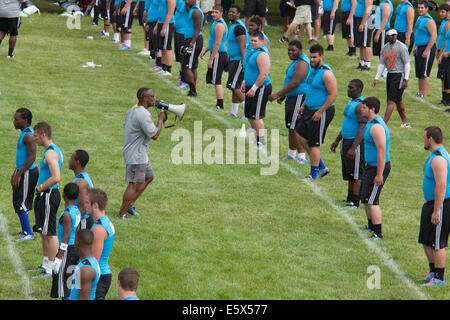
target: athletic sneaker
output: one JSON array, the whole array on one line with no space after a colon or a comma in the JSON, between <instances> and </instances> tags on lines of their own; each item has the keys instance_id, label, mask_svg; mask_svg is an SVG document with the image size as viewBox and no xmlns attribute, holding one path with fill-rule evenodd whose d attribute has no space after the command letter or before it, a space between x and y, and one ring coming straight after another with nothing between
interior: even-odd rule
<instances>
[{"instance_id":1,"label":"athletic sneaker","mask_svg":"<svg viewBox=\"0 0 450 320\"><path fill-rule=\"evenodd\" d=\"M36 269L32 269L26 271L30 273L39 272L45 272L45 270L42 265L38 267Z\"/></svg>"},{"instance_id":2,"label":"athletic sneaker","mask_svg":"<svg viewBox=\"0 0 450 320\"><path fill-rule=\"evenodd\" d=\"M110 34L109 33L105 33L103 30L100 34L100 37L103 38L109 38Z\"/></svg>"},{"instance_id":3,"label":"athletic sneaker","mask_svg":"<svg viewBox=\"0 0 450 320\"><path fill-rule=\"evenodd\" d=\"M402 123L401 126L401 128L411 128L411 127L410 123Z\"/></svg>"},{"instance_id":4,"label":"athletic sneaker","mask_svg":"<svg viewBox=\"0 0 450 320\"><path fill-rule=\"evenodd\" d=\"M124 50L131 50L131 47L130 47L126 45L122 45L124 46L120 46L118 49L123 51Z\"/></svg>"},{"instance_id":5,"label":"athletic sneaker","mask_svg":"<svg viewBox=\"0 0 450 320\"><path fill-rule=\"evenodd\" d=\"M361 232L366 232L364 233L369 232L373 232L373 230L371 228L367 227L366 228L361 230Z\"/></svg>"},{"instance_id":6,"label":"athletic sneaker","mask_svg":"<svg viewBox=\"0 0 450 320\"><path fill-rule=\"evenodd\" d=\"M182 89L186 88L189 88L189 85L187 83L183 82L182 81L179 85L179 88L184 88Z\"/></svg>"},{"instance_id":7,"label":"athletic sneaker","mask_svg":"<svg viewBox=\"0 0 450 320\"><path fill-rule=\"evenodd\" d=\"M330 171L327 167L321 170L319 170L317 177L318 178L322 178L331 172Z\"/></svg>"},{"instance_id":8,"label":"athletic sneaker","mask_svg":"<svg viewBox=\"0 0 450 320\"><path fill-rule=\"evenodd\" d=\"M123 220L125 220L129 218L125 215L121 216L116 216L116 219Z\"/></svg>"},{"instance_id":9,"label":"athletic sneaker","mask_svg":"<svg viewBox=\"0 0 450 320\"><path fill-rule=\"evenodd\" d=\"M416 98L423 98L424 97L423 94L419 93L417 93L416 96Z\"/></svg>"},{"instance_id":10,"label":"athletic sneaker","mask_svg":"<svg viewBox=\"0 0 450 320\"><path fill-rule=\"evenodd\" d=\"M279 42L282 43L288 43L289 42L288 38L283 37L279 39Z\"/></svg>"},{"instance_id":11,"label":"athletic sneaker","mask_svg":"<svg viewBox=\"0 0 450 320\"><path fill-rule=\"evenodd\" d=\"M241 118L241 120L247 121L248 119L244 114Z\"/></svg>"},{"instance_id":12,"label":"athletic sneaker","mask_svg":"<svg viewBox=\"0 0 450 320\"><path fill-rule=\"evenodd\" d=\"M378 241L383 239L383 237L380 237L375 234L373 234L369 239L369 240L374 241Z\"/></svg>"},{"instance_id":13,"label":"athletic sneaker","mask_svg":"<svg viewBox=\"0 0 450 320\"><path fill-rule=\"evenodd\" d=\"M266 149L267 146L261 142L259 142L255 141L254 146L255 148L260 149Z\"/></svg>"},{"instance_id":14,"label":"athletic sneaker","mask_svg":"<svg viewBox=\"0 0 450 320\"><path fill-rule=\"evenodd\" d=\"M44 271L42 272L41 273L37 275L32 277L33 279L37 279L52 278L52 274L50 273L48 273Z\"/></svg>"},{"instance_id":15,"label":"athletic sneaker","mask_svg":"<svg viewBox=\"0 0 450 320\"><path fill-rule=\"evenodd\" d=\"M370 71L370 67L366 66L361 66L360 70L363 71Z\"/></svg>"},{"instance_id":16,"label":"athletic sneaker","mask_svg":"<svg viewBox=\"0 0 450 320\"><path fill-rule=\"evenodd\" d=\"M5 58L10 59L14 59L14 55L7 55L7 57Z\"/></svg>"},{"instance_id":17,"label":"athletic sneaker","mask_svg":"<svg viewBox=\"0 0 450 320\"><path fill-rule=\"evenodd\" d=\"M224 107L222 107L218 105L214 106L214 108L220 110L224 110Z\"/></svg>"},{"instance_id":18,"label":"athletic sneaker","mask_svg":"<svg viewBox=\"0 0 450 320\"><path fill-rule=\"evenodd\" d=\"M445 280L443 281L441 280L436 278L432 278L430 281L424 284L421 285L424 286L436 286L443 285L445 284Z\"/></svg>"},{"instance_id":19,"label":"athletic sneaker","mask_svg":"<svg viewBox=\"0 0 450 320\"><path fill-rule=\"evenodd\" d=\"M117 44L121 41L117 40L114 40L114 39L110 41L113 43L117 43Z\"/></svg>"},{"instance_id":20,"label":"athletic sneaker","mask_svg":"<svg viewBox=\"0 0 450 320\"><path fill-rule=\"evenodd\" d=\"M130 206L127 210L128 213L134 216L139 216L139 213L135 210L134 206Z\"/></svg>"},{"instance_id":21,"label":"athletic sneaker","mask_svg":"<svg viewBox=\"0 0 450 320\"><path fill-rule=\"evenodd\" d=\"M139 52L136 54L144 56L148 56L150 55L150 51L145 48L143 49Z\"/></svg>"},{"instance_id":22,"label":"athletic sneaker","mask_svg":"<svg viewBox=\"0 0 450 320\"><path fill-rule=\"evenodd\" d=\"M419 281L424 281L428 282L434 278L434 272L428 272L424 278L421 278L417 280Z\"/></svg>"},{"instance_id":23,"label":"athletic sneaker","mask_svg":"<svg viewBox=\"0 0 450 320\"><path fill-rule=\"evenodd\" d=\"M297 160L296 157L294 157L288 154L288 155L285 156L281 159L286 161L291 160L295 160L293 161Z\"/></svg>"},{"instance_id":24,"label":"athletic sneaker","mask_svg":"<svg viewBox=\"0 0 450 320\"><path fill-rule=\"evenodd\" d=\"M153 70L158 71L162 70L162 68L160 65L159 67L156 63L152 65Z\"/></svg>"},{"instance_id":25,"label":"athletic sneaker","mask_svg":"<svg viewBox=\"0 0 450 320\"><path fill-rule=\"evenodd\" d=\"M21 242L29 240L35 240L35 239L34 235L30 234L26 234L24 235L14 241L17 242Z\"/></svg>"},{"instance_id":26,"label":"athletic sneaker","mask_svg":"<svg viewBox=\"0 0 450 320\"><path fill-rule=\"evenodd\" d=\"M308 175L306 176L301 180L314 180L312 176L310 175Z\"/></svg>"},{"instance_id":27,"label":"athletic sneaker","mask_svg":"<svg viewBox=\"0 0 450 320\"><path fill-rule=\"evenodd\" d=\"M296 160L296 163L301 165L305 165L308 164L308 161L309 160L300 158Z\"/></svg>"},{"instance_id":28,"label":"athletic sneaker","mask_svg":"<svg viewBox=\"0 0 450 320\"><path fill-rule=\"evenodd\" d=\"M198 95L196 91L189 91L187 95L187 96L192 97L197 97Z\"/></svg>"},{"instance_id":29,"label":"athletic sneaker","mask_svg":"<svg viewBox=\"0 0 450 320\"><path fill-rule=\"evenodd\" d=\"M360 208L359 206L351 205L344 207L344 209L349 210L359 210Z\"/></svg>"},{"instance_id":30,"label":"athletic sneaker","mask_svg":"<svg viewBox=\"0 0 450 320\"><path fill-rule=\"evenodd\" d=\"M164 76L172 76L172 73L164 70L160 70L159 73Z\"/></svg>"},{"instance_id":31,"label":"athletic sneaker","mask_svg":"<svg viewBox=\"0 0 450 320\"><path fill-rule=\"evenodd\" d=\"M231 112L227 114L226 117L231 118L236 118L239 116Z\"/></svg>"}]
</instances>

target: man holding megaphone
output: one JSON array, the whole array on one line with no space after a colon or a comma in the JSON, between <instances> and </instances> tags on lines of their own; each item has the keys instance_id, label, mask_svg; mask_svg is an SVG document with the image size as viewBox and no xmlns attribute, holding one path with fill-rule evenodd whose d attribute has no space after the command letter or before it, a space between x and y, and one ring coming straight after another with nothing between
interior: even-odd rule
<instances>
[{"instance_id":1,"label":"man holding megaphone","mask_svg":"<svg viewBox=\"0 0 450 320\"><path fill-rule=\"evenodd\" d=\"M147 154L149 146L150 140L155 140L159 137L164 121L168 118L165 109L161 108L156 126L154 124L148 108L155 105L156 101L155 96L152 90L148 88L140 88L137 93L138 104L129 109L126 115L124 123L123 150L123 154L126 166L126 179L128 185L124 193L121 207L117 219L126 219L127 212L132 215L138 215L134 208L134 203L152 181L154 177L154 173Z\"/></svg>"}]
</instances>

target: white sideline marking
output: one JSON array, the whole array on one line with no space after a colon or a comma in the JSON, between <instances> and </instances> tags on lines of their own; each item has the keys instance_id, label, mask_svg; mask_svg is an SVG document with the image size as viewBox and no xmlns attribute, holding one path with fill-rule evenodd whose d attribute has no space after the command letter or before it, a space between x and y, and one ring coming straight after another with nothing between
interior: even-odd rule
<instances>
[{"instance_id":1,"label":"white sideline marking","mask_svg":"<svg viewBox=\"0 0 450 320\"><path fill-rule=\"evenodd\" d=\"M429 299L427 295L423 293L417 285L407 277L394 260L386 253L381 249L372 241L365 237L358 226L347 212L338 206L325 194L321 190L314 182L308 180L304 180L300 173L295 170L287 164L281 161L280 162L281 166L287 170L299 180L307 184L315 194L328 204L339 214L346 220L352 229L354 231L358 234L365 244L376 253L386 266L390 268L397 276L404 283L417 294L420 299L425 300ZM189 99L203 109L207 111L229 128L234 128L229 121L216 113L215 110L212 110L196 99ZM165 76L161 76L161 79L168 84L178 90L181 90L174 84L169 79L165 79ZM147 64L143 63L139 58L133 56L133 59L139 62L143 66L149 68Z\"/></svg>"},{"instance_id":2,"label":"white sideline marking","mask_svg":"<svg viewBox=\"0 0 450 320\"><path fill-rule=\"evenodd\" d=\"M25 299L30 300L35 298L32 295L30 282L28 277L22 264L21 260L14 247L14 244L9 234L7 224L7 220L3 214L1 214L1 208L0 210L0 231L4 238L6 245L7 250L15 268L15 270L21 278L23 285L23 291Z\"/></svg>"}]
</instances>

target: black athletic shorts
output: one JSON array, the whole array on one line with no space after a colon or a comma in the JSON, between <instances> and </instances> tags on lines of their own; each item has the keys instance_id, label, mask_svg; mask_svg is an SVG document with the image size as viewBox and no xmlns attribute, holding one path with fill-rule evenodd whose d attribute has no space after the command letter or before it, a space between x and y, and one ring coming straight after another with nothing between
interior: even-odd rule
<instances>
[{"instance_id":1,"label":"black athletic shorts","mask_svg":"<svg viewBox=\"0 0 450 320\"><path fill-rule=\"evenodd\" d=\"M38 167L33 168L35 169L25 171L23 175L19 184L18 188L13 188L13 206L16 213L32 210L33 206L33 200L38 179L39 175L39 171Z\"/></svg>"},{"instance_id":2,"label":"black athletic shorts","mask_svg":"<svg viewBox=\"0 0 450 320\"><path fill-rule=\"evenodd\" d=\"M421 213L420 228L418 242L431 247L435 250L439 250L448 246L448 237L450 230L450 198L444 199L444 201L440 211L441 214L440 219L440 223L436 225L431 222L431 218L434 208L434 201L428 201L423 205Z\"/></svg>"},{"instance_id":3,"label":"black athletic shorts","mask_svg":"<svg viewBox=\"0 0 450 320\"><path fill-rule=\"evenodd\" d=\"M246 96L245 97L245 103L244 112L245 116L249 119L256 120L263 119L265 118L267 101L269 96L272 92L272 85L270 84L267 86L258 88L255 93L255 96L251 98ZM251 86L247 86L245 91L248 92L251 88Z\"/></svg>"},{"instance_id":4,"label":"black athletic shorts","mask_svg":"<svg viewBox=\"0 0 450 320\"><path fill-rule=\"evenodd\" d=\"M162 50L172 50L172 40L174 32L174 23L170 23L167 27L166 32L164 38L161 34L163 23L158 23L157 36L157 49Z\"/></svg>"},{"instance_id":5,"label":"black athletic shorts","mask_svg":"<svg viewBox=\"0 0 450 320\"><path fill-rule=\"evenodd\" d=\"M410 44L408 48L408 51L410 55L412 51L414 46L414 32L412 32L410 38ZM406 32L399 32L397 37L397 41L398 40L402 42L405 43L406 39Z\"/></svg>"},{"instance_id":6,"label":"black athletic shorts","mask_svg":"<svg viewBox=\"0 0 450 320\"><path fill-rule=\"evenodd\" d=\"M116 6L115 8L115 1L111 0L110 1L110 5L108 9L108 19L109 19L111 24L117 23L117 16L113 13L115 13Z\"/></svg>"},{"instance_id":7,"label":"black athletic shorts","mask_svg":"<svg viewBox=\"0 0 450 320\"><path fill-rule=\"evenodd\" d=\"M267 0L245 0L244 3L244 13L245 17L251 17L255 15L262 17L265 17L266 15Z\"/></svg>"},{"instance_id":8,"label":"black athletic shorts","mask_svg":"<svg viewBox=\"0 0 450 320\"><path fill-rule=\"evenodd\" d=\"M94 7L94 10L97 10L98 14L104 19L106 20L109 19L107 4L107 1L105 0L99 0L98 3L97 7Z\"/></svg>"},{"instance_id":9,"label":"black athletic shorts","mask_svg":"<svg viewBox=\"0 0 450 320\"><path fill-rule=\"evenodd\" d=\"M183 44L184 40L184 34L181 33L177 33L175 28L174 37L174 49L176 62L181 62L181 48Z\"/></svg>"},{"instance_id":10,"label":"black athletic shorts","mask_svg":"<svg viewBox=\"0 0 450 320\"><path fill-rule=\"evenodd\" d=\"M97 286L95 294L95 300L105 300L106 296L107 293L110 287L112 279L112 274L104 274L106 275L101 275L99 280Z\"/></svg>"},{"instance_id":11,"label":"black athletic shorts","mask_svg":"<svg viewBox=\"0 0 450 320\"><path fill-rule=\"evenodd\" d=\"M193 48L193 50L191 54L182 54L182 56L181 60L183 68L194 70L198 68L198 59L203 47L203 38L201 34L197 39L196 43L194 43ZM184 45L182 46L189 46L192 39L193 38L189 38L184 40Z\"/></svg>"},{"instance_id":12,"label":"black athletic shorts","mask_svg":"<svg viewBox=\"0 0 450 320\"><path fill-rule=\"evenodd\" d=\"M386 85L387 101L397 102L401 102L404 89L402 89L402 85L404 78L404 73L389 73L387 74Z\"/></svg>"},{"instance_id":13,"label":"black athletic shorts","mask_svg":"<svg viewBox=\"0 0 450 320\"><path fill-rule=\"evenodd\" d=\"M362 203L366 203L370 205L379 205L379 197L381 193L383 187L391 170L391 166L390 162L386 162L383 174L383 184L379 186L376 186L373 181L376 176L377 172L377 167L368 165L364 168L364 172L360 189L360 198Z\"/></svg>"},{"instance_id":14,"label":"black athletic shorts","mask_svg":"<svg viewBox=\"0 0 450 320\"><path fill-rule=\"evenodd\" d=\"M415 72L416 78L422 79L425 78L430 77L431 71L432 71L432 67L435 57L436 49L437 51L436 44L435 46L434 44L426 58L422 58L422 55L426 48L426 46L415 47L415 52L414 54L415 58Z\"/></svg>"},{"instance_id":15,"label":"black athletic shorts","mask_svg":"<svg viewBox=\"0 0 450 320\"><path fill-rule=\"evenodd\" d=\"M369 47L371 46L371 42L372 30L368 28L368 24L367 21L362 32L358 31L359 25L361 24L362 18L358 18L354 17L353 20L353 27L354 43L355 47L361 48L362 47Z\"/></svg>"},{"instance_id":16,"label":"black athletic shorts","mask_svg":"<svg viewBox=\"0 0 450 320\"><path fill-rule=\"evenodd\" d=\"M231 90L232 89L237 89L241 88L241 85L244 78L244 71L241 60L233 60L228 62L228 73L227 88Z\"/></svg>"},{"instance_id":17,"label":"black athletic shorts","mask_svg":"<svg viewBox=\"0 0 450 320\"><path fill-rule=\"evenodd\" d=\"M21 21L20 17L10 18L4 18L0 17L0 31L2 31L10 36L17 36Z\"/></svg>"},{"instance_id":18,"label":"black athletic shorts","mask_svg":"<svg viewBox=\"0 0 450 320\"><path fill-rule=\"evenodd\" d=\"M337 21L336 19L336 15L335 14L335 19L331 20L330 17L331 11L324 11L324 12L321 19L322 26L324 34L325 35L329 34L330 35L334 35L335 30Z\"/></svg>"},{"instance_id":19,"label":"black athletic shorts","mask_svg":"<svg viewBox=\"0 0 450 320\"><path fill-rule=\"evenodd\" d=\"M206 76L206 84L221 85L222 83L222 76L223 72L227 66L228 61L228 57L226 52L220 52L215 56L213 61L213 65L211 69L208 68Z\"/></svg>"},{"instance_id":20,"label":"black athletic shorts","mask_svg":"<svg viewBox=\"0 0 450 320\"><path fill-rule=\"evenodd\" d=\"M149 31L147 32L146 33L146 40L149 41L149 47L150 51L158 51L158 36L153 34L153 31L155 27L157 22L156 21L148 23L149 27Z\"/></svg>"},{"instance_id":21,"label":"black athletic shorts","mask_svg":"<svg viewBox=\"0 0 450 320\"><path fill-rule=\"evenodd\" d=\"M379 40L378 42L375 42L374 37L375 39L375 35L378 30L376 28L373 32L373 42L372 47L373 55L379 57L382 49L387 42L385 34L386 33L385 30L382 31L380 35Z\"/></svg>"},{"instance_id":22,"label":"black athletic shorts","mask_svg":"<svg viewBox=\"0 0 450 320\"><path fill-rule=\"evenodd\" d=\"M34 202L35 226L34 231L42 234L48 236L55 236L57 227L56 220L56 216L61 199L59 189L49 189L36 195Z\"/></svg>"},{"instance_id":23,"label":"black athletic shorts","mask_svg":"<svg viewBox=\"0 0 450 320\"><path fill-rule=\"evenodd\" d=\"M341 14L342 32L342 38L345 39L352 39L353 37L353 18L350 25L346 25L346 22L348 18L350 12L342 12Z\"/></svg>"},{"instance_id":24,"label":"black athletic shorts","mask_svg":"<svg viewBox=\"0 0 450 320\"><path fill-rule=\"evenodd\" d=\"M286 128L293 130L295 130L298 118L298 112L306 96L304 95L295 95L297 96L287 97L285 101L285 122Z\"/></svg>"},{"instance_id":25,"label":"black athletic shorts","mask_svg":"<svg viewBox=\"0 0 450 320\"><path fill-rule=\"evenodd\" d=\"M311 20L313 21L318 19L319 17L319 8L318 4L314 1L312 1L311 8Z\"/></svg>"},{"instance_id":26,"label":"black athletic shorts","mask_svg":"<svg viewBox=\"0 0 450 320\"><path fill-rule=\"evenodd\" d=\"M335 111L334 104L326 110L322 114L320 120L316 122L312 120L312 116L319 110L312 110L305 106L303 113L300 119L297 123L295 130L300 136L307 140L309 147L318 147L322 145L324 141L326 132L329 125L334 117Z\"/></svg>"},{"instance_id":27,"label":"black athletic shorts","mask_svg":"<svg viewBox=\"0 0 450 320\"><path fill-rule=\"evenodd\" d=\"M52 284L50 296L54 298L70 297L71 286L72 284L71 278L76 267L79 261L79 255L74 246L75 245L69 245L66 251L63 256L60 268L59 273L52 273Z\"/></svg>"},{"instance_id":28,"label":"black athletic shorts","mask_svg":"<svg viewBox=\"0 0 450 320\"><path fill-rule=\"evenodd\" d=\"M118 31L121 32L127 33L131 33L132 26L133 20L133 14L132 14L136 4L135 2L132 2L128 8L125 15L120 14L121 10L122 10L126 3L127 2L122 2L121 4L120 2L118 21Z\"/></svg>"},{"instance_id":29,"label":"black athletic shorts","mask_svg":"<svg viewBox=\"0 0 450 320\"><path fill-rule=\"evenodd\" d=\"M443 80L444 78L445 69L447 68L447 63L448 63L445 58L443 58L441 63L438 63L438 65L437 78Z\"/></svg>"},{"instance_id":30,"label":"black athletic shorts","mask_svg":"<svg viewBox=\"0 0 450 320\"><path fill-rule=\"evenodd\" d=\"M144 17L143 14L145 10L145 1L141 1L139 2L138 13L138 17L139 25L143 27L144 26L143 17ZM110 0L112 1L114 0Z\"/></svg>"},{"instance_id":31,"label":"black athletic shorts","mask_svg":"<svg viewBox=\"0 0 450 320\"><path fill-rule=\"evenodd\" d=\"M444 67L443 75L442 80L443 78L444 89L450 89L450 58L443 58L442 61L441 65L445 66Z\"/></svg>"},{"instance_id":32,"label":"black athletic shorts","mask_svg":"<svg viewBox=\"0 0 450 320\"><path fill-rule=\"evenodd\" d=\"M292 19L295 17L295 13L296 9L289 5L287 5L288 0L280 0L279 8L280 10L280 16L283 17L288 17Z\"/></svg>"},{"instance_id":33,"label":"black athletic shorts","mask_svg":"<svg viewBox=\"0 0 450 320\"><path fill-rule=\"evenodd\" d=\"M353 145L354 139L343 139L341 146L341 152L342 172L343 180L347 181L354 180L360 180L363 174L365 165L364 160L364 147L363 142L359 144L356 150L354 159L349 159L345 156L347 152Z\"/></svg>"}]
</instances>

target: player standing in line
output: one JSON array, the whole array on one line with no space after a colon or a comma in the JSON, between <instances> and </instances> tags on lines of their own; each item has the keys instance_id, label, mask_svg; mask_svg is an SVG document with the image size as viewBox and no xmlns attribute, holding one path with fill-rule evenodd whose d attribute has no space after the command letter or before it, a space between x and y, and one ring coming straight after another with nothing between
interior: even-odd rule
<instances>
[{"instance_id":1,"label":"player standing in line","mask_svg":"<svg viewBox=\"0 0 450 320\"><path fill-rule=\"evenodd\" d=\"M111 284L112 278L112 274L108 262L114 241L115 234L115 230L112 223L105 213L106 207L108 200L106 193L100 189L92 188L88 193L88 199L87 204L88 212L95 222L91 229L94 235L94 239L92 245L92 253L99 263L101 274L95 294L95 300L104 300Z\"/></svg>"},{"instance_id":2,"label":"player standing in line","mask_svg":"<svg viewBox=\"0 0 450 320\"><path fill-rule=\"evenodd\" d=\"M336 13L339 4L339 0L323 0L323 8L324 12L321 20L324 34L326 38L328 44L327 51L334 51L334 34L336 26Z\"/></svg>"},{"instance_id":3,"label":"player standing in line","mask_svg":"<svg viewBox=\"0 0 450 320\"><path fill-rule=\"evenodd\" d=\"M293 160L300 164L307 164L306 156L306 152L298 139L298 136L295 129L297 122L299 110L305 99L307 87L307 79L311 68L309 59L303 52L301 42L295 39L294 41L290 42L288 48L288 55L291 61L292 61L286 71L286 76L284 82L284 87L276 93L271 94L268 98L270 102L276 100L280 105L282 101L285 100L285 125L288 130L289 147L288 154L281 159L284 160ZM298 159L297 156L297 150L298 152Z\"/></svg>"},{"instance_id":4,"label":"player standing in line","mask_svg":"<svg viewBox=\"0 0 450 320\"><path fill-rule=\"evenodd\" d=\"M404 43L408 48L409 55L411 53L414 46L414 31L413 33L415 11L414 7L409 0L399 0L400 3L397 6L395 10L395 17L394 28L398 33L398 40Z\"/></svg>"},{"instance_id":5,"label":"player standing in line","mask_svg":"<svg viewBox=\"0 0 450 320\"><path fill-rule=\"evenodd\" d=\"M373 0L357 0L357 5L356 5L353 23L354 45L360 49L360 59L359 64L357 68L362 71L366 71L370 70L372 54L371 43L372 29L370 29L368 25L368 21L371 11Z\"/></svg>"},{"instance_id":6,"label":"player standing in line","mask_svg":"<svg viewBox=\"0 0 450 320\"><path fill-rule=\"evenodd\" d=\"M132 268L124 268L119 272L117 285L118 289L118 294L122 300L139 300L136 293L138 287L139 277L139 273L136 269Z\"/></svg>"},{"instance_id":7,"label":"player standing in line","mask_svg":"<svg viewBox=\"0 0 450 320\"><path fill-rule=\"evenodd\" d=\"M375 29L373 33L373 56L380 56L381 51L386 43L387 42L386 37L386 31L390 28L391 18L394 12L394 8L390 0L383 0L379 5L375 11L374 24Z\"/></svg>"},{"instance_id":8,"label":"player standing in line","mask_svg":"<svg viewBox=\"0 0 450 320\"><path fill-rule=\"evenodd\" d=\"M198 57L202 58L209 50L210 56L207 65L206 83L215 85L215 90L217 102L214 108L222 110L224 109L223 105L224 93L222 82L222 75L228 59L226 44L228 33L228 28L224 19L223 18L223 6L217 5L213 7L211 13L214 21L211 26L208 45L206 45Z\"/></svg>"},{"instance_id":9,"label":"player standing in line","mask_svg":"<svg viewBox=\"0 0 450 320\"><path fill-rule=\"evenodd\" d=\"M79 260L79 256L74 247L76 230L81 219L81 214L75 203L79 193L79 189L76 183L69 183L64 187L63 194L63 198L65 202L65 208L58 218L58 225L57 232L59 245L59 249L54 261L52 285L50 297L55 298L62 298L62 300L67 300L70 296L70 288L68 287L69 279L72 275L73 270L71 266L76 266Z\"/></svg>"},{"instance_id":10,"label":"player standing in line","mask_svg":"<svg viewBox=\"0 0 450 320\"><path fill-rule=\"evenodd\" d=\"M248 42L248 33L244 23L240 19L241 10L239 6L235 4L232 4L228 12L228 17L231 24L228 34L228 45L227 47L229 59L228 66L228 75L227 88L232 91L232 105L231 112L226 116L229 117L234 118L238 117L239 111L239 104L242 103L244 109L245 105L245 96L240 89L244 76L243 62L246 51L246 45Z\"/></svg>"},{"instance_id":11,"label":"player standing in line","mask_svg":"<svg viewBox=\"0 0 450 320\"><path fill-rule=\"evenodd\" d=\"M379 240L383 239L382 230L382 212L379 203L379 199L382 189L391 170L390 155L390 134L387 126L378 114L380 109L380 101L375 96L364 99L361 109L361 114L367 121L363 134L364 148L364 154L366 165L362 179L360 195L361 201L364 205L368 221L368 227L362 232L374 232L370 240Z\"/></svg>"},{"instance_id":12,"label":"player standing in line","mask_svg":"<svg viewBox=\"0 0 450 320\"><path fill-rule=\"evenodd\" d=\"M26 108L20 108L15 111L13 123L16 130L22 130L17 143L15 169L11 177L11 183L13 194L13 207L19 218L22 230L19 234L20 238L16 239L16 243L27 240L34 240L34 235L31 229L29 219L29 211L32 210L33 198L39 174L39 170L35 164L36 156L36 146L33 137L34 132L31 126L32 120L32 114L30 110Z\"/></svg>"},{"instance_id":13,"label":"player standing in line","mask_svg":"<svg viewBox=\"0 0 450 320\"><path fill-rule=\"evenodd\" d=\"M171 75L172 62L173 57L172 46L172 41L174 30L174 20L175 4L175 0L162 0L159 7L158 20L156 26L153 31L154 33L157 32L157 36L158 48L161 52L161 58L162 66L161 74L166 75Z\"/></svg>"},{"instance_id":14,"label":"player standing in line","mask_svg":"<svg viewBox=\"0 0 450 320\"><path fill-rule=\"evenodd\" d=\"M115 10L118 10L118 23L122 37L123 42L121 46L119 46L119 50L131 50L132 31L133 15L134 10L136 6L136 0L122 0Z\"/></svg>"},{"instance_id":15,"label":"player standing in line","mask_svg":"<svg viewBox=\"0 0 450 320\"><path fill-rule=\"evenodd\" d=\"M51 126L45 122L40 122L34 126L34 139L37 145L45 148L40 164L40 170L36 195L34 202L35 222L35 231L41 234L43 254L43 259L42 268L38 268L42 273L32 278L42 278L51 277L52 273L54 259L58 249L58 240L56 234L56 216L61 198L58 186L61 176L63 157L62 153L58 146L53 143Z\"/></svg>"},{"instance_id":16,"label":"player standing in line","mask_svg":"<svg viewBox=\"0 0 450 320\"><path fill-rule=\"evenodd\" d=\"M357 3L357 0L343 0L341 4L341 12L342 38L347 39L348 50L347 55L352 56L356 56L356 49L354 45L353 24L353 19Z\"/></svg>"},{"instance_id":17,"label":"player standing in line","mask_svg":"<svg viewBox=\"0 0 450 320\"><path fill-rule=\"evenodd\" d=\"M188 96L193 97L197 96L196 86L198 75L197 71L198 65L198 58L203 46L202 30L204 21L204 17L203 13L194 0L185 0L186 6L188 13L184 36L184 42L182 50L183 73L185 78L186 83L188 83L190 90L189 88Z\"/></svg>"},{"instance_id":18,"label":"player standing in line","mask_svg":"<svg viewBox=\"0 0 450 320\"><path fill-rule=\"evenodd\" d=\"M177 77L177 85L181 88L187 88L189 84L185 83L182 63L182 58L181 49L183 45L184 41L184 33L188 14L186 10L186 5L185 0L176 0L176 8L174 16L174 43L175 59L180 65L179 74Z\"/></svg>"},{"instance_id":19,"label":"player standing in line","mask_svg":"<svg viewBox=\"0 0 450 320\"><path fill-rule=\"evenodd\" d=\"M98 261L93 254L93 246L94 236L93 232L87 229L77 231L75 238L75 247L80 257L80 261L74 270L72 278L72 287L70 293L70 300L94 300L97 287L101 273Z\"/></svg>"},{"instance_id":20,"label":"player standing in line","mask_svg":"<svg viewBox=\"0 0 450 320\"><path fill-rule=\"evenodd\" d=\"M445 280L444 276L446 261L446 254L445 249L448 245L448 238L450 226L450 155L443 145L443 135L441 129L435 126L426 127L424 134L424 148L431 153L424 164L423 192L426 203L423 205L421 214L419 238L418 242L422 244L430 267L429 272L421 281L429 281L423 286L432 286L445 284Z\"/></svg>"},{"instance_id":21,"label":"player standing in line","mask_svg":"<svg viewBox=\"0 0 450 320\"><path fill-rule=\"evenodd\" d=\"M446 3L439 7L440 16L442 20L438 30L438 34L437 49L436 58L438 65L437 78L441 80L442 90L442 98L440 104L445 104L446 98L445 86L444 79L444 74L447 67L447 59L443 57L444 52L446 51L445 46L446 45L450 47L450 43L447 45L446 38L446 34L450 28L450 24L448 19L450 11L450 5Z\"/></svg>"},{"instance_id":22,"label":"player standing in line","mask_svg":"<svg viewBox=\"0 0 450 320\"><path fill-rule=\"evenodd\" d=\"M321 157L320 147L323 143L328 126L334 117L335 110L334 103L337 97L337 82L333 71L324 61L324 53L321 45L317 44L310 47L310 60L311 70L307 80L306 100L300 110L301 117L299 122L295 129L300 137L300 141L310 157L310 174L304 178L309 179L314 179L321 178L328 174L330 171L325 165Z\"/></svg>"},{"instance_id":23,"label":"player standing in line","mask_svg":"<svg viewBox=\"0 0 450 320\"><path fill-rule=\"evenodd\" d=\"M363 82L359 79L354 79L349 82L347 89L347 96L352 99L347 104L344 110L344 117L340 132L331 146L331 150L334 154L340 142L342 139L341 150L342 174L344 180L348 181L348 191L346 201L348 205L347 209L359 209L361 179L364 167L364 147L362 143L363 137L363 133L366 123L361 114L361 104L364 99L362 95L363 87Z\"/></svg>"},{"instance_id":24,"label":"player standing in line","mask_svg":"<svg viewBox=\"0 0 450 320\"><path fill-rule=\"evenodd\" d=\"M73 183L77 184L79 188L79 194L75 204L79 209L83 218L86 213L86 206L87 194L88 190L93 189L93 184L91 179L89 175L85 170L86 165L89 161L89 157L88 153L84 150L76 150L72 155L69 161L69 169L73 171L75 176Z\"/></svg>"}]
</instances>

